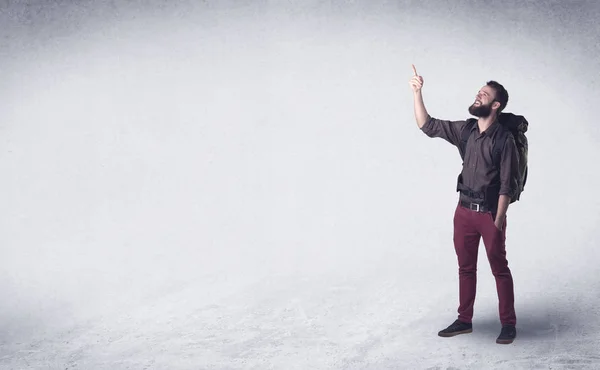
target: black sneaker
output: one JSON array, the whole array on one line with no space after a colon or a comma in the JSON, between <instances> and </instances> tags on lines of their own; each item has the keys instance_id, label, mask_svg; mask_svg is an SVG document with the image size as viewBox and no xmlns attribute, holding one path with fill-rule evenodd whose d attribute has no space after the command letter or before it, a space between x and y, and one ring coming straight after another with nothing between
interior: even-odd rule
<instances>
[{"instance_id":1,"label":"black sneaker","mask_svg":"<svg viewBox=\"0 0 600 370\"><path fill-rule=\"evenodd\" d=\"M501 344L509 344L513 342L516 336L516 330L515 326L509 325L505 325L504 327L503 325L501 332L496 341L496 343Z\"/></svg>"},{"instance_id":2,"label":"black sneaker","mask_svg":"<svg viewBox=\"0 0 600 370\"><path fill-rule=\"evenodd\" d=\"M470 323L465 323L458 320L456 320L456 321L445 329L441 330L438 334L439 336L444 337L450 337L461 334L471 333L472 331L472 324Z\"/></svg>"}]
</instances>

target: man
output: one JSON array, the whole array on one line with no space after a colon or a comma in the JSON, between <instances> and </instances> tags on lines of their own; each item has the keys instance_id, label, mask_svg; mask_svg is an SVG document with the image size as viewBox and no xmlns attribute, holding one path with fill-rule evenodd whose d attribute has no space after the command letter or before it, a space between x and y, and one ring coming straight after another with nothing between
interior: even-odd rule
<instances>
[{"instance_id":1,"label":"man","mask_svg":"<svg viewBox=\"0 0 600 370\"><path fill-rule=\"evenodd\" d=\"M468 111L477 118L477 123L470 127L465 120L453 121L436 119L429 115L424 105L422 93L423 79L417 72L413 64L414 76L409 80L414 94L414 111L418 127L428 136L434 138L441 138L458 147L461 141L463 128L470 131L464 152L463 167L458 179L459 200L454 215L454 245L459 267L459 296L458 319L445 329L439 332L438 336L447 337L472 332L472 319L476 288L476 275L479 240L483 239L489 263L496 282L499 305L499 314L502 328L496 342L503 344L512 343L516 336L516 316L514 306L514 292L512 276L507 262L505 249L506 227L506 215L510 200L518 186L518 155L513 135L508 135L501 152L499 169L494 164L492 158L492 149L494 141L505 128L500 124L497 118L508 102L508 94L502 85L495 81L490 81L480 89Z\"/></svg>"}]
</instances>

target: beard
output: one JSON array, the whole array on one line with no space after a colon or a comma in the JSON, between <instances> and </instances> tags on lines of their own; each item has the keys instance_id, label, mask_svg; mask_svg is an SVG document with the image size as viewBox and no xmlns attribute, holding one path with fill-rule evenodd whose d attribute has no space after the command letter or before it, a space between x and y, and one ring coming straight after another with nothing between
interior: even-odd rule
<instances>
[{"instance_id":1,"label":"beard","mask_svg":"<svg viewBox=\"0 0 600 370\"><path fill-rule=\"evenodd\" d=\"M492 109L491 107L492 103L490 103L486 105L481 104L477 107L474 102L468 109L469 113L476 117L485 118L490 116Z\"/></svg>"}]
</instances>

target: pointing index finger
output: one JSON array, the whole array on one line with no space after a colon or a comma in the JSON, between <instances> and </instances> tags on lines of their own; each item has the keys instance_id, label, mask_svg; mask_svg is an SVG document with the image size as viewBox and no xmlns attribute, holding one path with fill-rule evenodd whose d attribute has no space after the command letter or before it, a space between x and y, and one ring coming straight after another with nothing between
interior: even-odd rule
<instances>
[{"instance_id":1,"label":"pointing index finger","mask_svg":"<svg viewBox=\"0 0 600 370\"><path fill-rule=\"evenodd\" d=\"M414 65L415 64L412 64L412 68L415 76L418 76L416 69Z\"/></svg>"}]
</instances>

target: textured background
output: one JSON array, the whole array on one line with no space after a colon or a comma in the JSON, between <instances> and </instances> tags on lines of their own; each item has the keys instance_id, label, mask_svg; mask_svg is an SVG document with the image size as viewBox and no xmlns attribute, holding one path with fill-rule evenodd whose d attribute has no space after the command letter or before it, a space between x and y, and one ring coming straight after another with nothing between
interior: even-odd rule
<instances>
[{"instance_id":1,"label":"textured background","mask_svg":"<svg viewBox=\"0 0 600 370\"><path fill-rule=\"evenodd\" d=\"M600 282L597 277L600 176L596 173L600 135L595 109L600 99L600 5L594 1L302 1L44 2L0 1L0 344L0 368L217 368L336 368L591 368L598 365ZM445 341L435 335L455 318L458 285L456 259L452 246L452 216L456 200L455 181L461 165L457 150L442 140L428 140L416 127L409 82L412 62L425 80L424 101L431 115L447 119L464 119L477 91L488 79L498 80L511 94L506 111L524 115L529 120L530 172L523 199L508 211L507 254L515 279L520 336L513 346L500 348L493 342L499 331L494 281L482 251L474 334Z\"/></svg>"}]
</instances>

